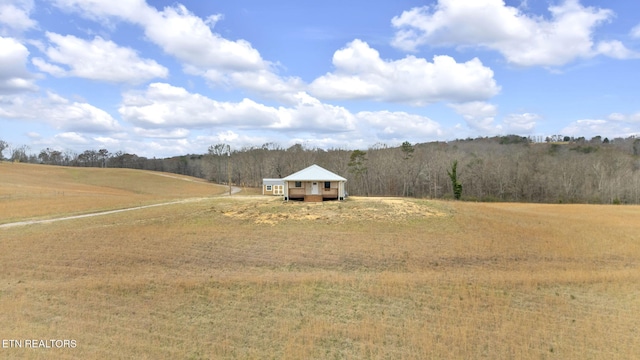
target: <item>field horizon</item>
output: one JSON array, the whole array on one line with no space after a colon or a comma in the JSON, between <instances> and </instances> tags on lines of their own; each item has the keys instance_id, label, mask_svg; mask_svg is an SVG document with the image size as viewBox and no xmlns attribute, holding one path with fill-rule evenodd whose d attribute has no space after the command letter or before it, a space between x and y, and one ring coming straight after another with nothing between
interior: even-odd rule
<instances>
[{"instance_id":1,"label":"field horizon","mask_svg":"<svg viewBox=\"0 0 640 360\"><path fill-rule=\"evenodd\" d=\"M315 204L282 201L274 197L248 195L219 196L227 189L191 178L137 170L68 168L0 163L0 224L35 219L44 219L186 199L201 199L97 217L0 229L0 340L49 339L74 340L75 348L0 347L0 357L12 359L138 358L145 359L274 358L440 359L478 358L567 359L630 359L640 353L640 277L639 206L453 202L424 199L353 197L346 201Z\"/></svg>"}]
</instances>

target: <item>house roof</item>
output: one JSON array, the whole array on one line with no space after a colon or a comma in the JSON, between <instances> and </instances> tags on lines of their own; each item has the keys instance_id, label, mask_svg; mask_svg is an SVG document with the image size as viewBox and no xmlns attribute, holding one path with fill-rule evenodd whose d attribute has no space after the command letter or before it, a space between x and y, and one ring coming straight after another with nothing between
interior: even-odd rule
<instances>
[{"instance_id":1,"label":"house roof","mask_svg":"<svg viewBox=\"0 0 640 360\"><path fill-rule=\"evenodd\" d=\"M283 179L269 178L264 178L263 181L263 185L282 185L284 184L284 180Z\"/></svg>"},{"instance_id":2,"label":"house roof","mask_svg":"<svg viewBox=\"0 0 640 360\"><path fill-rule=\"evenodd\" d=\"M282 179L286 181L347 181L346 179L315 164L288 176Z\"/></svg>"}]
</instances>

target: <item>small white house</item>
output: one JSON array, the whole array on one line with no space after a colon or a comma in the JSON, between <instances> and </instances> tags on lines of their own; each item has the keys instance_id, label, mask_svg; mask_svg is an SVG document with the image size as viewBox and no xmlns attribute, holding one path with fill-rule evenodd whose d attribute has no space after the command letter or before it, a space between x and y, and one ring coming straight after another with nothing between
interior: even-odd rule
<instances>
[{"instance_id":1,"label":"small white house","mask_svg":"<svg viewBox=\"0 0 640 360\"><path fill-rule=\"evenodd\" d=\"M346 192L345 185L347 180L342 177L315 164L281 179L284 183L284 200L299 200L320 202L326 200L344 200L346 197Z\"/></svg>"},{"instance_id":2,"label":"small white house","mask_svg":"<svg viewBox=\"0 0 640 360\"><path fill-rule=\"evenodd\" d=\"M265 178L264 180L263 178L262 194L265 195L284 196L284 179L275 179Z\"/></svg>"}]
</instances>

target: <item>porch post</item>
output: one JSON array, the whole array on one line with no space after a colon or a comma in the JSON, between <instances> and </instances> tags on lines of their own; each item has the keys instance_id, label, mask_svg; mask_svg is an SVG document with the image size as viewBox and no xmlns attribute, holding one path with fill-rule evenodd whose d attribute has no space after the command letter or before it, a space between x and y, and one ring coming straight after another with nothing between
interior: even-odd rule
<instances>
[{"instance_id":1,"label":"porch post","mask_svg":"<svg viewBox=\"0 0 640 360\"><path fill-rule=\"evenodd\" d=\"M284 200L287 201L289 200L288 189L289 191L289 183L288 181L284 181Z\"/></svg>"}]
</instances>

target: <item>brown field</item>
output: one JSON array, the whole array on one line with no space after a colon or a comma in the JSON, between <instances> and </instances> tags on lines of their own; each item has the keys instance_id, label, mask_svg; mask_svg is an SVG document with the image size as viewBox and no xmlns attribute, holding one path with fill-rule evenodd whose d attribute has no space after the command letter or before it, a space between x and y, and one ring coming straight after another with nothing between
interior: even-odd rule
<instances>
[{"instance_id":1,"label":"brown field","mask_svg":"<svg viewBox=\"0 0 640 360\"><path fill-rule=\"evenodd\" d=\"M347 201L318 204L283 203L274 197L236 195L89 218L0 229L0 339L75 339L76 349L0 348L0 358L33 359L65 358L216 359L220 358L265 359L447 359L633 359L640 353L640 206L618 206L463 203L391 198L352 198ZM173 196L202 196L192 182L172 180L149 173L98 169L119 185L89 183L99 189L117 188L126 193L129 186L155 201ZM5 220L11 193L22 184L8 182L1 163L0 214ZM14 222L35 216L48 217L77 212L67 205L35 214L25 210L25 215L13 216ZM162 191L148 189L160 179L171 180ZM124 202L116 205L86 205L82 211L128 205ZM24 200L24 208L37 205L42 199L36 196ZM97 204L111 194L84 196ZM44 165L28 171L58 171ZM67 182L49 174L47 182ZM76 190L71 180L65 193ZM34 180L29 186L47 188ZM80 180L83 172L97 169L77 169ZM79 182L77 188L86 188L88 181Z\"/></svg>"},{"instance_id":2,"label":"brown field","mask_svg":"<svg viewBox=\"0 0 640 360\"><path fill-rule=\"evenodd\" d=\"M110 169L46 166L16 163L0 162L0 224L27 219L38 219L66 215L72 215L151 204L186 198L210 196L223 193L226 188L213 185L202 180L174 174L126 169ZM174 181L179 178L183 181Z\"/></svg>"}]
</instances>

